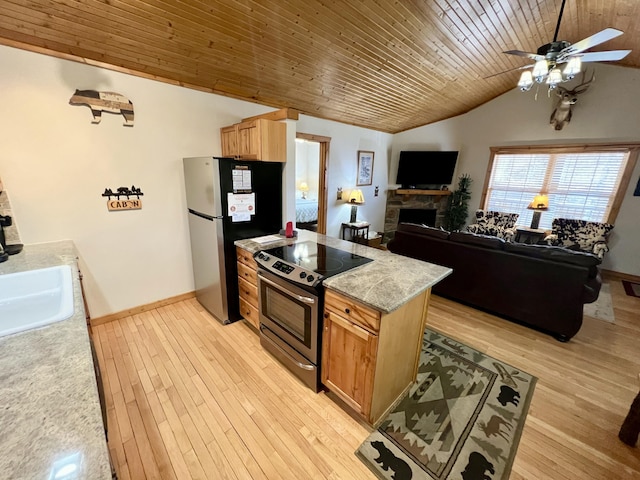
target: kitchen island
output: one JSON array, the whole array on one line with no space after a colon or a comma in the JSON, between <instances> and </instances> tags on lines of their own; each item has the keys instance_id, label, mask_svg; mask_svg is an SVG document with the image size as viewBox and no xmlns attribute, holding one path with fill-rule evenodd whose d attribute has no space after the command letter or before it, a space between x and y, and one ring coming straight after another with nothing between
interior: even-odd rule
<instances>
[{"instance_id":1,"label":"kitchen island","mask_svg":"<svg viewBox=\"0 0 640 480\"><path fill-rule=\"evenodd\" d=\"M6 336L0 338L0 470L4 479L37 479L66 478L99 480L112 478L86 322L80 283L77 273L77 253L71 240L25 246L23 251L0 265L0 275L61 265L70 265L73 271L74 313L70 318L44 327ZM55 477L56 471L76 472L69 476Z\"/></svg>"},{"instance_id":2,"label":"kitchen island","mask_svg":"<svg viewBox=\"0 0 640 480\"><path fill-rule=\"evenodd\" d=\"M260 306L260 281L252 288L246 280L257 276L249 271L251 254L263 250L305 242L317 243L374 260L323 279L318 316L321 320L317 328L321 329L321 367L312 355L292 362L282 355L282 346L272 352L310 386L314 385L302 370L291 366L306 364L305 371L320 367L321 384L371 425L377 425L405 394L416 378L430 295L431 287L451 273L451 269L401 256L388 252L302 230L297 238L287 239L281 236L273 236L237 241L241 291L241 311L249 313L244 317L255 326L255 319L262 306L270 305L269 301ZM302 327L297 318L289 316L286 323L298 333ZM262 338L270 332L263 325L259 325ZM264 320L270 326L274 321L269 314ZM257 292L251 296L243 295L243 290ZM255 308L246 305L256 298ZM292 274L286 265L284 276Z\"/></svg>"},{"instance_id":3,"label":"kitchen island","mask_svg":"<svg viewBox=\"0 0 640 480\"><path fill-rule=\"evenodd\" d=\"M405 257L386 251L304 230L299 230L297 238L288 239L282 236L276 241L264 244L259 243L251 239L235 241L235 245L251 253L263 250L305 241L312 241L375 260L367 264L326 279L323 284L326 288L358 301L384 313L390 313L427 290L450 274L453 271L449 268Z\"/></svg>"}]
</instances>

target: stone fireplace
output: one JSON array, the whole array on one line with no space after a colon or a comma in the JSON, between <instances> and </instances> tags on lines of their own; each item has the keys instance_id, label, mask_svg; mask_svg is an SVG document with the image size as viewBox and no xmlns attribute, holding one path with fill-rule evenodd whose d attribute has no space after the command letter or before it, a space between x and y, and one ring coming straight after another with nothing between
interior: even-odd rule
<instances>
[{"instance_id":1,"label":"stone fireplace","mask_svg":"<svg viewBox=\"0 0 640 480\"><path fill-rule=\"evenodd\" d=\"M386 243L393 238L399 222L404 222L424 224L438 228L442 226L447 205L447 200L446 196L450 195L451 191L425 190L388 190L385 217L384 233L382 242Z\"/></svg>"}]
</instances>

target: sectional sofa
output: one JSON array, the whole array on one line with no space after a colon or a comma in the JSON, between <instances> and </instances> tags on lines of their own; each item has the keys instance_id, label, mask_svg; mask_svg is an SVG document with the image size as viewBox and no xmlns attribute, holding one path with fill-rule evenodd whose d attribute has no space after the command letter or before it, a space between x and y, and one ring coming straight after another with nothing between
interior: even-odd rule
<instances>
[{"instance_id":1,"label":"sectional sofa","mask_svg":"<svg viewBox=\"0 0 640 480\"><path fill-rule=\"evenodd\" d=\"M548 245L530 245L508 242L500 238L465 232L449 232L421 225L400 223L393 239L386 245L391 252L452 268L454 273L433 287L433 293L461 302L550 334L560 341L567 341L578 332L582 324L583 304L593 302L598 298L601 282L598 266L601 261L596 255Z\"/></svg>"}]
</instances>

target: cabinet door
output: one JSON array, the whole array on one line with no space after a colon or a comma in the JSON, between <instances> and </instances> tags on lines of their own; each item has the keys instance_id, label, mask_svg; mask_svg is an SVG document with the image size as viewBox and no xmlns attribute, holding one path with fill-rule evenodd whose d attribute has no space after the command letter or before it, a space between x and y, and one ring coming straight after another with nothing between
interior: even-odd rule
<instances>
[{"instance_id":1,"label":"cabinet door","mask_svg":"<svg viewBox=\"0 0 640 480\"><path fill-rule=\"evenodd\" d=\"M244 122L236 125L237 129L238 153L239 157L246 160L256 160L260 159L260 134L259 130L260 123L257 121L251 121L249 122Z\"/></svg>"},{"instance_id":2,"label":"cabinet door","mask_svg":"<svg viewBox=\"0 0 640 480\"><path fill-rule=\"evenodd\" d=\"M322 354L322 383L367 419L370 413L378 342L378 336L373 334L353 323L330 311L326 311L324 317L323 343Z\"/></svg>"},{"instance_id":3,"label":"cabinet door","mask_svg":"<svg viewBox=\"0 0 640 480\"><path fill-rule=\"evenodd\" d=\"M237 129L235 125L227 127L221 128L221 141L222 157L234 157L238 155Z\"/></svg>"}]
</instances>

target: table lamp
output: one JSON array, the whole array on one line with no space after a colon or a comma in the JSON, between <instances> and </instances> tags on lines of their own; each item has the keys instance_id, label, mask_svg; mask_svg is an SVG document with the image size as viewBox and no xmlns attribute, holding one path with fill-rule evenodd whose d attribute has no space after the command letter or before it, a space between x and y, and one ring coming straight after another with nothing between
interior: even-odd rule
<instances>
[{"instance_id":1,"label":"table lamp","mask_svg":"<svg viewBox=\"0 0 640 480\"><path fill-rule=\"evenodd\" d=\"M534 210L533 215L532 221L530 227L532 229L538 229L541 215L542 211L547 210L549 206L548 201L548 196L546 195L540 194L535 196L531 203L526 208Z\"/></svg>"},{"instance_id":2,"label":"table lamp","mask_svg":"<svg viewBox=\"0 0 640 480\"><path fill-rule=\"evenodd\" d=\"M365 203L362 191L359 189L355 189L351 191L349 198L349 203L352 204L351 211L350 219L350 223L355 223L357 214L357 206Z\"/></svg>"},{"instance_id":3,"label":"table lamp","mask_svg":"<svg viewBox=\"0 0 640 480\"><path fill-rule=\"evenodd\" d=\"M302 192L302 199L306 199L307 197L307 192L309 191L309 187L307 183L305 182L301 182L298 189Z\"/></svg>"}]
</instances>

